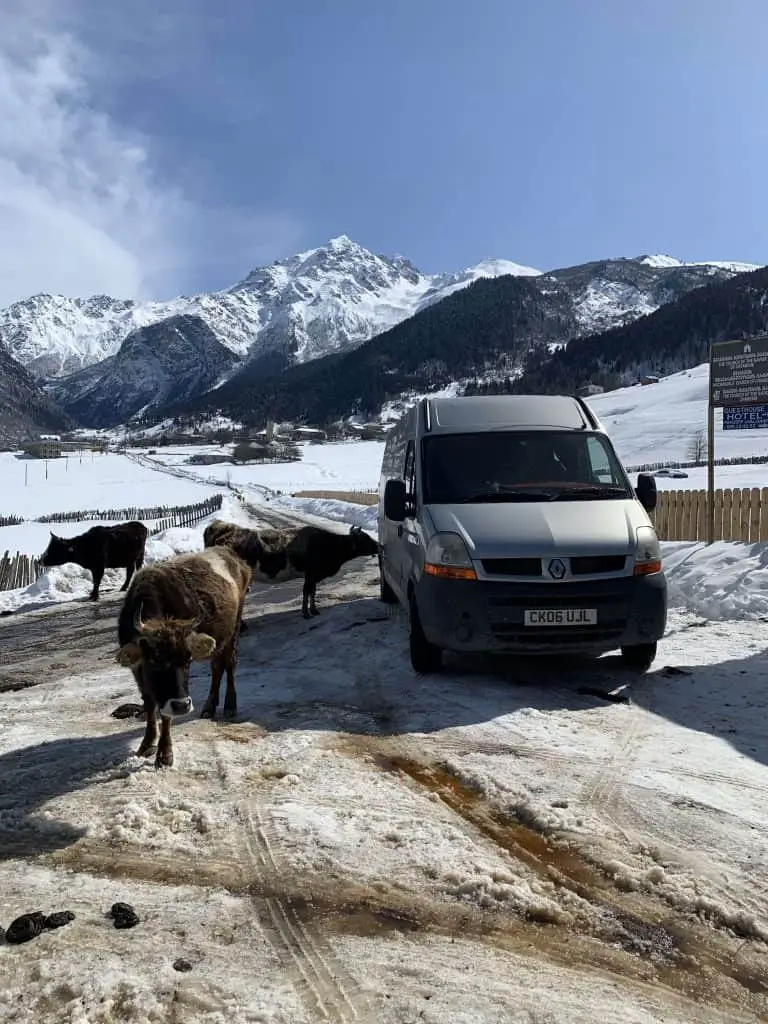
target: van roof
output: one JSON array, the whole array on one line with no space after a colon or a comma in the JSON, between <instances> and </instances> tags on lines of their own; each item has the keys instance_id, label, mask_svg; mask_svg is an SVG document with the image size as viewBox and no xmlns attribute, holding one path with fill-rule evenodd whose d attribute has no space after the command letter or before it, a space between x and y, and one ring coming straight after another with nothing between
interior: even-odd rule
<instances>
[{"instance_id":1,"label":"van roof","mask_svg":"<svg viewBox=\"0 0 768 1024\"><path fill-rule=\"evenodd\" d=\"M598 419L585 403L576 397L559 395L498 395L424 399L424 423L427 433L477 432L487 430L544 429L600 430L601 426Z\"/></svg>"}]
</instances>

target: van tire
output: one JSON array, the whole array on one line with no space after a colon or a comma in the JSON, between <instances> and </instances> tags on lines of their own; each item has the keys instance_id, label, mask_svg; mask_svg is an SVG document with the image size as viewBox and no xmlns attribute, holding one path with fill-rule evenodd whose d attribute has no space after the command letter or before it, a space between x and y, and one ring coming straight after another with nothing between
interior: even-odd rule
<instances>
[{"instance_id":1,"label":"van tire","mask_svg":"<svg viewBox=\"0 0 768 1024\"><path fill-rule=\"evenodd\" d=\"M415 599L412 595L409 604L410 619L409 640L410 661L414 671L420 674L431 674L439 671L442 666L442 652L440 648L427 640L422 628Z\"/></svg>"},{"instance_id":2,"label":"van tire","mask_svg":"<svg viewBox=\"0 0 768 1024\"><path fill-rule=\"evenodd\" d=\"M657 651L657 642L621 647L621 653L623 662L626 667L638 670L642 672L648 670L655 659Z\"/></svg>"}]
</instances>

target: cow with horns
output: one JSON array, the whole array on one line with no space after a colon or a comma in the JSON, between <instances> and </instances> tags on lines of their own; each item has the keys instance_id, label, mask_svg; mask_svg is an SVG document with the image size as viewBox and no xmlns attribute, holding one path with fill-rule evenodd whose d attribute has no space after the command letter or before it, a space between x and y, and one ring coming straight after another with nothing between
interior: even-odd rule
<instances>
[{"instance_id":1,"label":"cow with horns","mask_svg":"<svg viewBox=\"0 0 768 1024\"><path fill-rule=\"evenodd\" d=\"M133 672L146 712L146 731L137 753L145 758L156 752L155 767L173 765L171 726L173 719L194 711L189 691L189 674L192 661L211 660L211 686L201 717L215 718L221 680L226 671L227 683L223 709L226 716L233 717L237 711L235 676L238 637L245 597L251 582L251 569L232 550L222 547L191 554L178 555L160 563L142 568L135 576L127 592L118 620L119 663Z\"/></svg>"},{"instance_id":2,"label":"cow with horns","mask_svg":"<svg viewBox=\"0 0 768 1024\"><path fill-rule=\"evenodd\" d=\"M254 582L277 583L303 577L302 615L306 618L320 614L316 605L316 591L318 583L337 574L343 564L355 558L378 555L378 543L358 526L352 526L347 534L330 531L313 525L283 530L253 530L215 519L204 531L204 543L207 549L217 546L229 547L251 566Z\"/></svg>"},{"instance_id":3,"label":"cow with horns","mask_svg":"<svg viewBox=\"0 0 768 1024\"><path fill-rule=\"evenodd\" d=\"M85 532L72 538L62 538L51 533L50 542L40 559L40 565L45 568L60 566L67 563L74 563L91 572L93 584L89 599L96 602L99 597L99 590L106 568L126 568L126 578L120 591L126 591L133 575L143 564L148 533L147 527L140 521L131 521L110 526L96 525Z\"/></svg>"}]
</instances>

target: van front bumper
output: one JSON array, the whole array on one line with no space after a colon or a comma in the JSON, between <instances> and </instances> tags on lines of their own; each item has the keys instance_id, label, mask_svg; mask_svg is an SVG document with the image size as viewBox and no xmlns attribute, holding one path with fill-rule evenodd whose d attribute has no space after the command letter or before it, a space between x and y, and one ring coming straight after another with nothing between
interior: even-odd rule
<instances>
[{"instance_id":1,"label":"van front bumper","mask_svg":"<svg viewBox=\"0 0 768 1024\"><path fill-rule=\"evenodd\" d=\"M592 654L658 641L664 635L667 611L667 586L664 572L646 576L614 577L596 580L533 584L524 582L446 580L423 575L414 589L420 620L427 640L443 649L475 653L514 652L537 654L582 652ZM524 624L524 611L543 609L594 609L597 613L596 625L532 626Z\"/></svg>"}]
</instances>

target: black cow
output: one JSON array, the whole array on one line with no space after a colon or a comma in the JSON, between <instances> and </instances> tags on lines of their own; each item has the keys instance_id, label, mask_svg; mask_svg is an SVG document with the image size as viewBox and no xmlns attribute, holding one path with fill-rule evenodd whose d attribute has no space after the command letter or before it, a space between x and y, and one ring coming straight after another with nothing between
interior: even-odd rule
<instances>
[{"instance_id":1,"label":"black cow","mask_svg":"<svg viewBox=\"0 0 768 1024\"><path fill-rule=\"evenodd\" d=\"M304 578L302 613L305 618L319 614L315 600L317 583L336 574L344 563L357 557L378 555L378 543L359 527L352 526L348 534L341 534L315 526L278 530L259 531L216 520L204 530L204 543L206 547L221 545L229 546L251 566L254 581L265 583L278 583L293 579Z\"/></svg>"},{"instance_id":2,"label":"black cow","mask_svg":"<svg viewBox=\"0 0 768 1024\"><path fill-rule=\"evenodd\" d=\"M84 533L72 538L61 538L51 533L51 540L40 560L42 567L49 568L74 562L92 573L93 587L88 599L97 601L101 582L106 568L126 568L126 579L120 591L126 591L133 575L143 564L148 530L142 522L132 521L111 526L94 526Z\"/></svg>"}]
</instances>

